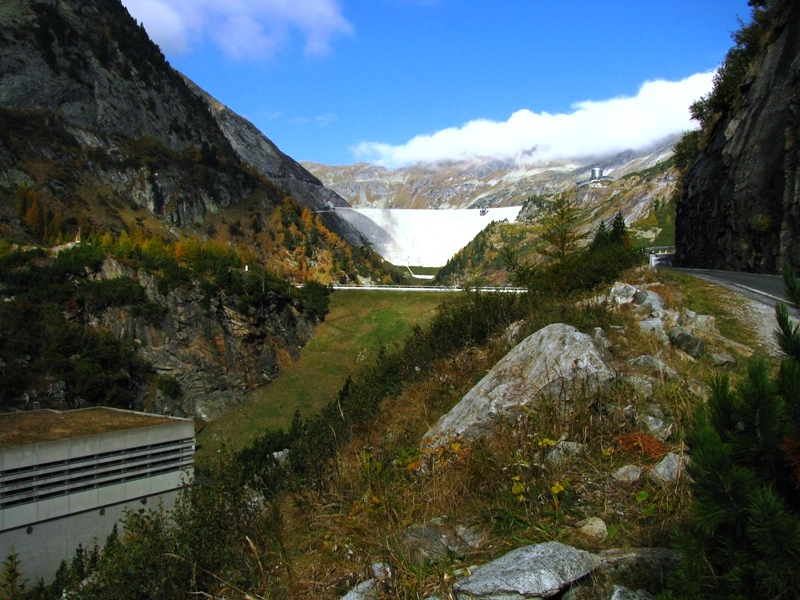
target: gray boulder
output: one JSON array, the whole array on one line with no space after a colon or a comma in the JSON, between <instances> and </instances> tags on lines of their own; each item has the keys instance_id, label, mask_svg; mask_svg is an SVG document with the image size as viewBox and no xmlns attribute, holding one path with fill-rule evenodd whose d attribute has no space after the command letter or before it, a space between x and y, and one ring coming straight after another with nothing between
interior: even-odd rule
<instances>
[{"instance_id":1,"label":"gray boulder","mask_svg":"<svg viewBox=\"0 0 800 600\"><path fill-rule=\"evenodd\" d=\"M638 290L633 298L633 303L642 310L649 312L659 311L664 308L664 300L660 295L650 290Z\"/></svg>"},{"instance_id":2,"label":"gray boulder","mask_svg":"<svg viewBox=\"0 0 800 600\"><path fill-rule=\"evenodd\" d=\"M520 548L480 567L467 577L453 585L457 600L469 600L477 598L492 600L502 600L551 597L597 568L601 561L597 555L557 542L550 542Z\"/></svg>"},{"instance_id":3,"label":"gray boulder","mask_svg":"<svg viewBox=\"0 0 800 600\"><path fill-rule=\"evenodd\" d=\"M450 557L463 557L466 549L459 539L443 526L433 521L423 524L412 525L396 536L396 545L399 551L413 564L422 566L429 562L435 562Z\"/></svg>"},{"instance_id":4,"label":"gray boulder","mask_svg":"<svg viewBox=\"0 0 800 600\"><path fill-rule=\"evenodd\" d=\"M705 344L703 340L692 334L687 330L681 327L675 327L669 330L668 335L670 342L676 347L685 352L694 358L698 358L704 354L705 350Z\"/></svg>"},{"instance_id":5,"label":"gray boulder","mask_svg":"<svg viewBox=\"0 0 800 600\"><path fill-rule=\"evenodd\" d=\"M653 469L650 474L653 481L661 485L664 485L676 482L683 471L684 465L684 460L680 455L673 453L668 453Z\"/></svg>"},{"instance_id":6,"label":"gray boulder","mask_svg":"<svg viewBox=\"0 0 800 600\"><path fill-rule=\"evenodd\" d=\"M475 439L489 433L492 423L498 419L510 417L524 407L536 407L538 398L544 394L561 401L565 410L569 410L569 404L575 395L586 392L591 393L615 378L615 372L605 360L590 337L565 324L552 324L529 336L507 354L451 411L444 415L424 436L423 444L431 446L441 445L451 438Z\"/></svg>"}]
</instances>

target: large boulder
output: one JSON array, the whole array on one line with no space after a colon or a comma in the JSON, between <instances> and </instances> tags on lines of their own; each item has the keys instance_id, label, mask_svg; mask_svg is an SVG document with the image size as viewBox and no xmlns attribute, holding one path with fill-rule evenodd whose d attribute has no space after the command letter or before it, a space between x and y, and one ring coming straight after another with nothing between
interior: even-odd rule
<instances>
[{"instance_id":1,"label":"large boulder","mask_svg":"<svg viewBox=\"0 0 800 600\"><path fill-rule=\"evenodd\" d=\"M443 445L450 438L475 439L488 434L495 420L509 417L520 412L523 407L535 408L543 394L558 400L567 411L575 394L591 393L615 378L615 373L593 341L591 337L566 324L552 324L532 334L514 348L449 412L443 416L424 436L423 444L429 446Z\"/></svg>"},{"instance_id":2,"label":"large boulder","mask_svg":"<svg viewBox=\"0 0 800 600\"><path fill-rule=\"evenodd\" d=\"M477 598L496 600L535 598L546 598L554 596L569 585L585 576L601 564L599 557L586 551L580 550L558 542L549 542L520 548L478 568L470 575L452 586L458 600L469 600Z\"/></svg>"}]
</instances>

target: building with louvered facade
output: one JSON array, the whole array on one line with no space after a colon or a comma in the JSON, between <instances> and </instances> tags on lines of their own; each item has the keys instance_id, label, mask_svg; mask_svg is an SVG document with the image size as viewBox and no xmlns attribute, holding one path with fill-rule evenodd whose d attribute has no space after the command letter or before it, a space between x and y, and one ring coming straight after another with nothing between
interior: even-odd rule
<instances>
[{"instance_id":1,"label":"building with louvered facade","mask_svg":"<svg viewBox=\"0 0 800 600\"><path fill-rule=\"evenodd\" d=\"M32 584L40 579L50 582L62 560L69 560L78 546L91 547L97 542L100 546L127 510L163 506L170 509L193 475L194 421L108 408L89 408L62 412L47 410L28 411L0 415L0 543L1 561L12 552L18 553L22 575Z\"/></svg>"}]
</instances>

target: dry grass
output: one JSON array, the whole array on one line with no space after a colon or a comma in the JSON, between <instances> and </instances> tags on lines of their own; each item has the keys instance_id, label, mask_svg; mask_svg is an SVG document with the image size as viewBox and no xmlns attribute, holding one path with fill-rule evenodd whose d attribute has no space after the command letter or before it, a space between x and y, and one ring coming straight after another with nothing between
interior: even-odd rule
<instances>
[{"instance_id":1,"label":"dry grass","mask_svg":"<svg viewBox=\"0 0 800 600\"><path fill-rule=\"evenodd\" d=\"M357 583L369 577L369 565L380 561L392 565L392 589L381 593L381 598L424 598L434 593L448 599L458 571L489 561L521 545L556 540L595 552L608 548L669 545L671 532L684 525L690 498L686 477L667 485L656 483L648 474L667 452L683 453L683 432L704 393L702 384L721 371L706 357L696 360L658 341L652 334L640 331L633 307L623 307L608 320L613 364L622 378L632 375L649 377L654 385L651 398L642 397L631 384L621 382L597 394L577 394L569 405L543 399L538 408L521 414L513 423L498 423L493 436L470 444L454 442L432 452L420 451L419 443L427 429L472 387L507 350L499 338L484 347L467 349L457 356L439 361L421 380L385 402L379 415L338 452L335 467L337 476L326 491L283 497L282 508L287 536L285 556L272 565L276 573L292 571L294 578L274 577L271 598L339 598ZM469 527L483 541L477 548L465 547L463 553L419 566L401 552L395 540L406 528L434 520L452 531L458 525ZM651 403L660 406L673 424L673 434L663 443L644 433L631 416ZM678 379L659 378L627 361L643 354L656 355L678 373ZM679 309L687 294L676 281L657 282L648 274L651 289L664 297L668 308ZM593 575L578 593L578 598L601 598L610 589L611 581L603 574ZM576 525L588 517L601 517L608 527L608 536L601 540L583 536ZM557 463L547 459L554 445L563 440L583 444L579 452ZM610 475L625 464L641 467L642 477L635 483L620 483Z\"/></svg>"},{"instance_id":2,"label":"dry grass","mask_svg":"<svg viewBox=\"0 0 800 600\"><path fill-rule=\"evenodd\" d=\"M4 448L80 437L115 431L152 426L171 422L172 418L103 407L61 412L52 410L42 410L0 414L0 448Z\"/></svg>"}]
</instances>

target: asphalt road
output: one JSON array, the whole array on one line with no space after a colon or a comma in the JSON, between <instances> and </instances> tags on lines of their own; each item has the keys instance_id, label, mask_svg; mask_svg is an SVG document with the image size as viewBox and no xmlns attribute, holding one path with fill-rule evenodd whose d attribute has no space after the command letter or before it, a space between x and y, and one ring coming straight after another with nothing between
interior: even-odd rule
<instances>
[{"instance_id":1,"label":"asphalt road","mask_svg":"<svg viewBox=\"0 0 800 600\"><path fill-rule=\"evenodd\" d=\"M666 267L672 270L686 273L743 294L754 300L773 307L779 301L788 302L786 295L782 276L715 270Z\"/></svg>"}]
</instances>

